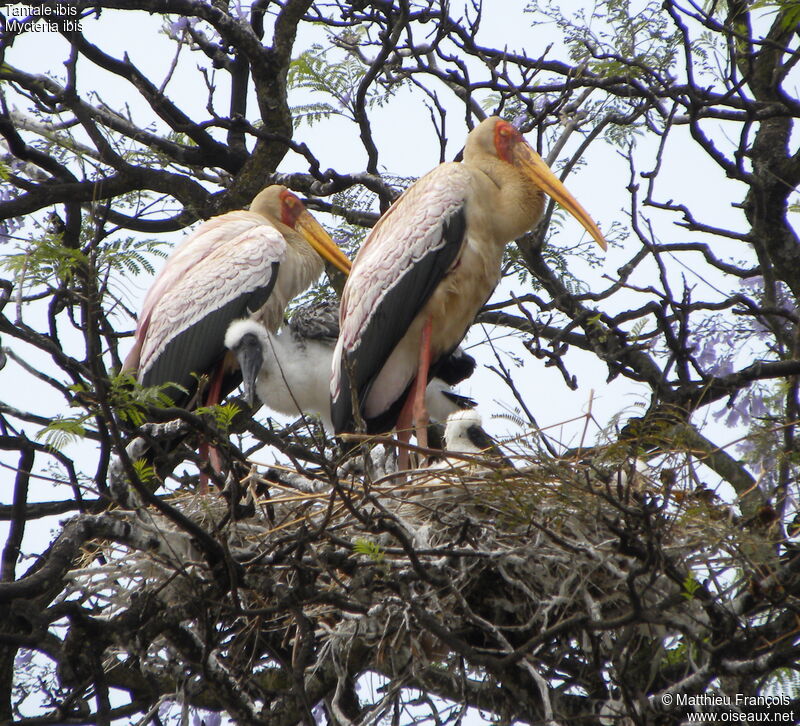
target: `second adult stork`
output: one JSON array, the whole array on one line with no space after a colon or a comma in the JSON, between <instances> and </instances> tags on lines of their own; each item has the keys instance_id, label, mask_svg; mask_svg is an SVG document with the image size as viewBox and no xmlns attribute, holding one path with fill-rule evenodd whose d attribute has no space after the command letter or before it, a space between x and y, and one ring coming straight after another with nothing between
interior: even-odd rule
<instances>
[{"instance_id":1,"label":"second adult stork","mask_svg":"<svg viewBox=\"0 0 800 726\"><path fill-rule=\"evenodd\" d=\"M411 185L376 224L354 261L342 298L341 330L331 376L332 418L336 432L353 431L357 417L352 406L354 393L369 431L392 429L409 432L413 420L420 445L425 446L424 388L442 359L457 346L498 283L505 245L532 229L543 213L546 193L573 215L604 250L607 244L594 221L511 124L494 116L477 125L467 136L462 163L443 163Z\"/></svg>"}]
</instances>

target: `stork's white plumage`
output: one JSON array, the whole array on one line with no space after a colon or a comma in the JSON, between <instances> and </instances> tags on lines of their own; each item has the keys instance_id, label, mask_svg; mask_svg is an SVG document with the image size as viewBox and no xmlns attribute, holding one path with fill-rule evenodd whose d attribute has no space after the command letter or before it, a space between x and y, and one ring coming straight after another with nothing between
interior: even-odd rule
<instances>
[{"instance_id":1,"label":"stork's white plumage","mask_svg":"<svg viewBox=\"0 0 800 726\"><path fill-rule=\"evenodd\" d=\"M312 339L300 339L287 324L275 334L254 320L239 320L230 325L225 338L226 346L236 354L242 369L245 395L252 406L255 396L266 406L274 411L290 416L309 415L318 416L327 430L332 431L330 412L327 372L330 368L334 344Z\"/></svg>"},{"instance_id":2,"label":"stork's white plumage","mask_svg":"<svg viewBox=\"0 0 800 726\"><path fill-rule=\"evenodd\" d=\"M446 452L450 452L458 454L477 455L485 459L491 459L511 469L516 468L511 460L503 451L496 440L483 429L482 419L478 411L468 410L454 412L449 415L446 422L444 436Z\"/></svg>"},{"instance_id":3,"label":"stork's white plumage","mask_svg":"<svg viewBox=\"0 0 800 726\"><path fill-rule=\"evenodd\" d=\"M531 229L542 215L545 192L573 214L604 249L607 244L594 222L512 125L493 116L480 124L468 135L462 163L443 163L412 185L380 219L356 257L342 297L341 333L334 357L331 380L332 418L336 432L353 430L355 418L352 406L354 392L369 431L409 428L413 417L422 446L426 413L421 394L442 360L457 346L500 279L504 245Z\"/></svg>"},{"instance_id":4,"label":"stork's white plumage","mask_svg":"<svg viewBox=\"0 0 800 726\"><path fill-rule=\"evenodd\" d=\"M482 418L477 411L466 410L452 413L446 420L444 437L446 445L446 450L463 454L479 454L484 453L496 443L486 433L482 426Z\"/></svg>"},{"instance_id":5,"label":"stork's white plumage","mask_svg":"<svg viewBox=\"0 0 800 726\"><path fill-rule=\"evenodd\" d=\"M123 368L137 371L139 381L148 386L174 382L188 390L194 389L196 375L214 372L209 403L218 403L224 375L233 372L235 381L235 362L225 359L224 335L231 321L249 316L270 330L276 330L282 321L284 309L290 300L309 286L323 270L323 257L347 274L350 262L294 194L282 186L274 185L265 189L254 198L249 211L234 211L212 218L201 225L174 250L146 295L136 331L135 342ZM186 403L187 397L171 388L178 403Z\"/></svg>"},{"instance_id":6,"label":"stork's white plumage","mask_svg":"<svg viewBox=\"0 0 800 726\"><path fill-rule=\"evenodd\" d=\"M263 404L274 411L292 416L307 414L318 416L327 430L334 431L330 415L329 375L335 346L339 331L338 306L335 302L324 302L301 307L295 312L288 324L275 333L252 319L236 321L230 325L225 337L225 346L236 354L243 376L245 395L251 405L256 395ZM429 384L426 399L433 419L444 422L452 412L475 405L471 399L456 394L448 383L436 377ZM474 370L474 359L461 352L454 364L462 373L455 374L450 380L456 382Z\"/></svg>"}]
</instances>

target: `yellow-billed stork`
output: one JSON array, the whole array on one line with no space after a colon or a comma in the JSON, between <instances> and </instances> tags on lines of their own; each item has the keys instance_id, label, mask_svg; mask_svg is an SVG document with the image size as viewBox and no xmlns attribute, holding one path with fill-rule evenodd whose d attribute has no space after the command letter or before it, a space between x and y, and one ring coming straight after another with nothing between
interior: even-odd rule
<instances>
[{"instance_id":1,"label":"yellow-billed stork","mask_svg":"<svg viewBox=\"0 0 800 726\"><path fill-rule=\"evenodd\" d=\"M229 355L224 343L226 330L232 321L248 316L271 331L279 329L287 303L313 283L323 270L326 259L347 275L351 263L295 195L283 186L273 185L264 189L253 199L249 210L232 211L212 218L203 223L174 250L146 294L135 335L135 343L122 368L135 371L141 384L151 386L173 382L190 391L196 386L197 374L210 374L211 384L205 404L218 403L222 394L239 383L235 356ZM188 397L172 387L170 391L177 404L186 404Z\"/></svg>"},{"instance_id":2,"label":"yellow-billed stork","mask_svg":"<svg viewBox=\"0 0 800 726\"><path fill-rule=\"evenodd\" d=\"M352 406L355 398L368 431L407 430L415 423L419 445L425 446L424 387L442 359L456 347L499 281L505 245L531 229L542 216L546 193L572 214L604 250L607 244L594 221L511 124L494 116L477 125L467 136L462 162L443 163L411 185L380 219L357 254L343 292L340 333L331 374L332 421L336 432L354 431L357 418Z\"/></svg>"}]
</instances>

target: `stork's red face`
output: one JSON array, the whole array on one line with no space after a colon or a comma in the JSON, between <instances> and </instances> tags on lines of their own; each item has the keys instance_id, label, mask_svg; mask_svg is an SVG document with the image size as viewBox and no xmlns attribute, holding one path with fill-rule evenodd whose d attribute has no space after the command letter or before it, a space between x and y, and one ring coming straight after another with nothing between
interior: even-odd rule
<instances>
[{"instance_id":1,"label":"stork's red face","mask_svg":"<svg viewBox=\"0 0 800 726\"><path fill-rule=\"evenodd\" d=\"M281 222L300 233L319 255L330 262L347 276L350 272L351 262L338 247L323 228L307 210L299 198L287 189L280 193L281 207Z\"/></svg>"},{"instance_id":2,"label":"stork's red face","mask_svg":"<svg viewBox=\"0 0 800 726\"><path fill-rule=\"evenodd\" d=\"M305 211L305 207L298 197L289 190L285 190L280 193L281 209L281 221L285 224L293 229L295 228L297 221L301 214Z\"/></svg>"},{"instance_id":3,"label":"stork's red face","mask_svg":"<svg viewBox=\"0 0 800 726\"><path fill-rule=\"evenodd\" d=\"M498 120L494 132L494 142L497 155L502 160L516 167L535 185L563 207L580 222L602 249L606 250L607 244L601 232L588 213L553 173L541 157L525 140L519 131L506 121Z\"/></svg>"},{"instance_id":4,"label":"stork's red face","mask_svg":"<svg viewBox=\"0 0 800 726\"><path fill-rule=\"evenodd\" d=\"M521 133L513 126L508 122L500 120L496 124L494 132L494 142L498 157L504 161L513 164L513 151L515 146L520 143L527 145Z\"/></svg>"}]
</instances>

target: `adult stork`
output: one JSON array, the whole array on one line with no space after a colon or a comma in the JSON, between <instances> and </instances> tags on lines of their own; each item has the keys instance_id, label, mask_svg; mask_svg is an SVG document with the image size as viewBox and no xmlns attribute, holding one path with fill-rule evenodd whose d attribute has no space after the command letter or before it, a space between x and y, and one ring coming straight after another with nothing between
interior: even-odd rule
<instances>
[{"instance_id":1,"label":"adult stork","mask_svg":"<svg viewBox=\"0 0 800 726\"><path fill-rule=\"evenodd\" d=\"M287 303L308 287L322 272L325 258L347 275L351 263L295 195L283 186L273 185L264 189L253 199L249 210L232 211L212 218L202 224L175 249L146 294L135 334L135 343L122 368L137 371L139 381L146 387L174 382L190 393L196 386L198 374L209 374L210 385L205 404L218 403L224 393L235 388L239 377L235 356L229 355L224 343L225 332L232 321L248 316L271 331L278 330ZM174 387L169 389L176 402L185 406L191 397Z\"/></svg>"},{"instance_id":2,"label":"adult stork","mask_svg":"<svg viewBox=\"0 0 800 726\"><path fill-rule=\"evenodd\" d=\"M233 322L225 334L225 346L236 354L242 374L245 397L251 406L256 396L266 406L274 411L293 416L308 414L317 415L328 431L333 431L330 412L329 375L339 330L339 303L334 300L324 300L296 308L288 323L275 333L267 329L256 320L246 319ZM475 401L453 391L451 387L470 376L476 367L474 359L459 349L440 367L439 376L431 380L426 390L426 405L433 419L443 423L454 412L474 407Z\"/></svg>"},{"instance_id":3,"label":"adult stork","mask_svg":"<svg viewBox=\"0 0 800 726\"><path fill-rule=\"evenodd\" d=\"M493 116L476 126L467 137L462 161L441 164L409 187L376 224L355 259L343 292L340 333L331 374L332 418L336 432L353 431L359 417L370 431L387 431L396 425L400 434L416 424L418 444L426 446L424 389L443 358L459 344L478 312L499 282L504 246L532 228L543 214L546 193L574 216L604 250L607 244L594 221L511 124ZM358 401L358 413L353 411L353 398Z\"/></svg>"},{"instance_id":4,"label":"adult stork","mask_svg":"<svg viewBox=\"0 0 800 726\"><path fill-rule=\"evenodd\" d=\"M323 271L325 258L347 275L351 263L295 195L283 186L274 185L264 189L253 199L249 210L232 211L212 218L202 224L175 249L146 294L136 331L134 345L123 365L123 370L136 370L139 382L147 386L175 383L166 389L177 405L190 405L199 401L195 393L199 375L209 375L209 385L203 401L207 405L219 403L223 396L237 385L241 376L235 356L229 353L224 343L225 332L232 321L248 316L273 332L280 326L287 303L308 287ZM214 470L220 470L216 453L212 448L210 458ZM204 473L201 477L201 492L207 490L207 479ZM207 443L202 443L201 454L206 455Z\"/></svg>"}]
</instances>

